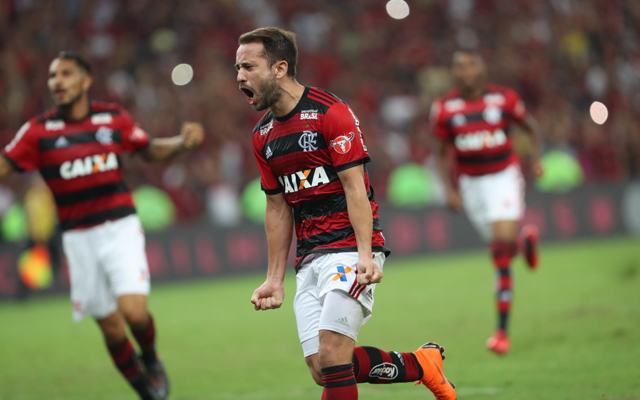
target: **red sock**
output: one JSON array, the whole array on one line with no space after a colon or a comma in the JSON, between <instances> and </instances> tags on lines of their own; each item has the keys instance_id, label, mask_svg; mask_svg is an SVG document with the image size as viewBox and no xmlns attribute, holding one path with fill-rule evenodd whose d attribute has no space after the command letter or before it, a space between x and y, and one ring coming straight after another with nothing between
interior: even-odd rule
<instances>
[{"instance_id":1,"label":"red sock","mask_svg":"<svg viewBox=\"0 0 640 400\"><path fill-rule=\"evenodd\" d=\"M511 263L513 258L517 252L517 247L515 243L508 243L493 241L490 246L494 264L497 270L496 283L496 306L499 318L498 323L498 328L506 331L509 313L512 301L512 286Z\"/></svg>"},{"instance_id":2,"label":"red sock","mask_svg":"<svg viewBox=\"0 0 640 400\"><path fill-rule=\"evenodd\" d=\"M140 347L142 351L142 357L143 361L147 364L151 363L155 361L157 357L155 346L155 326L153 318L149 313L149 322L146 328L140 330L136 330L132 329L132 333Z\"/></svg>"},{"instance_id":3,"label":"red sock","mask_svg":"<svg viewBox=\"0 0 640 400\"><path fill-rule=\"evenodd\" d=\"M321 369L324 384L324 388L321 400L358 400L358 391L352 364L344 364Z\"/></svg>"},{"instance_id":4,"label":"red sock","mask_svg":"<svg viewBox=\"0 0 640 400\"><path fill-rule=\"evenodd\" d=\"M108 351L116 366L122 375L128 380L130 380L141 373L137 355L132 344L128 338L126 338L121 342L114 345L108 345Z\"/></svg>"},{"instance_id":5,"label":"red sock","mask_svg":"<svg viewBox=\"0 0 640 400\"><path fill-rule=\"evenodd\" d=\"M386 352L374 347L362 346L354 347L353 360L354 372L358 383L366 382L374 384L384 384L404 382L413 382L418 380L422 377L423 372L415 356L411 353Z\"/></svg>"}]
</instances>

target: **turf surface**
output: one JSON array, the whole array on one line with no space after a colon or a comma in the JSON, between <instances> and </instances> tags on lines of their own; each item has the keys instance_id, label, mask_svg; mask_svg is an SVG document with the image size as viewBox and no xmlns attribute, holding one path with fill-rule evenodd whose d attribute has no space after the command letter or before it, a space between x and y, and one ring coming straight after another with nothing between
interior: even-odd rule
<instances>
[{"instance_id":1,"label":"turf surface","mask_svg":"<svg viewBox=\"0 0 640 400\"><path fill-rule=\"evenodd\" d=\"M503 358L487 352L483 344L494 328L492 284L493 274L485 251L407 260L388 259L384 282L377 288L374 318L361 331L359 343L391 350L411 351L426 341L437 341L447 347L444 373L458 386L458 399L580 399L625 400L640 399L640 239L622 238L542 246L542 266L535 274L528 271L521 260L515 262L515 302L512 323L512 351ZM291 304L295 289L292 273L287 277L285 304L280 311L254 312L249 301L252 290L264 280L262 274L175 285L155 286L150 301L157 322L160 351L172 379L172 399L215 399L258 400L319 399L321 390L311 381L299 347ZM65 399L135 399L110 362L94 323L72 323L69 302L65 296L20 303L0 303L0 400ZM359 386L361 399L432 399L426 388L408 384Z\"/></svg>"}]
</instances>

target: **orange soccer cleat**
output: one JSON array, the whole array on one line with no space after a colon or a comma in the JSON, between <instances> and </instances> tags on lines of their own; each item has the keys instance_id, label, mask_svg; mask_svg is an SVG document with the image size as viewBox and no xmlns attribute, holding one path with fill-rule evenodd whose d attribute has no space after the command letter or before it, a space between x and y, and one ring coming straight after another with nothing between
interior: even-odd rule
<instances>
[{"instance_id":1,"label":"orange soccer cleat","mask_svg":"<svg viewBox=\"0 0 640 400\"><path fill-rule=\"evenodd\" d=\"M523 246L523 250L524 254L527 264L531 270L535 270L537 267L539 262L538 249L539 235L537 227L533 225L526 225L521 229L521 234Z\"/></svg>"},{"instance_id":2,"label":"orange soccer cleat","mask_svg":"<svg viewBox=\"0 0 640 400\"><path fill-rule=\"evenodd\" d=\"M444 353L444 348L433 342L429 342L422 346L413 353L416 357L423 371L423 377L416 384L422 383L432 392L437 400L457 400L455 386L447 380L442 370L442 362L445 358Z\"/></svg>"},{"instance_id":3,"label":"orange soccer cleat","mask_svg":"<svg viewBox=\"0 0 640 400\"><path fill-rule=\"evenodd\" d=\"M497 353L502 355L507 353L510 347L510 340L506 333L503 329L498 329L494 334L494 335L487 340L487 348Z\"/></svg>"}]
</instances>

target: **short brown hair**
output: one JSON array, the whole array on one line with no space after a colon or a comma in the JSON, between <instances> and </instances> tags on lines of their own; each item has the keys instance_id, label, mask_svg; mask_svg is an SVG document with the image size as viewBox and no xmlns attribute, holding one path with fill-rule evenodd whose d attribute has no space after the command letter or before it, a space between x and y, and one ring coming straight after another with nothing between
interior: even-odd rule
<instances>
[{"instance_id":1,"label":"short brown hair","mask_svg":"<svg viewBox=\"0 0 640 400\"><path fill-rule=\"evenodd\" d=\"M276 62L282 60L286 61L288 65L287 75L291 77L296 77L296 72L298 52L295 33L276 27L265 27L256 29L250 32L245 33L240 36L238 41L240 45L256 42L261 42L264 47L264 55L271 67Z\"/></svg>"}]
</instances>

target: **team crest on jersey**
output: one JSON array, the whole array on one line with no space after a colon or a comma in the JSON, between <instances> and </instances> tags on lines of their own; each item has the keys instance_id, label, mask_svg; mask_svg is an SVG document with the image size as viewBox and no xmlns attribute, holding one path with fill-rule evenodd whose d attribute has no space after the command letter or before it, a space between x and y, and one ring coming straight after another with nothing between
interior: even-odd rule
<instances>
[{"instance_id":1,"label":"team crest on jersey","mask_svg":"<svg viewBox=\"0 0 640 400\"><path fill-rule=\"evenodd\" d=\"M113 117L111 114L107 113L97 113L99 114L94 114L91 118L91 120L92 124L97 125L109 124L113 122Z\"/></svg>"},{"instance_id":2,"label":"team crest on jersey","mask_svg":"<svg viewBox=\"0 0 640 400\"><path fill-rule=\"evenodd\" d=\"M267 134L273 127L273 120L271 120L268 124L260 128L260 135L263 136Z\"/></svg>"},{"instance_id":3,"label":"team crest on jersey","mask_svg":"<svg viewBox=\"0 0 640 400\"><path fill-rule=\"evenodd\" d=\"M484 109L483 113L483 117L487 123L492 124L497 124L501 121L502 113L501 109L493 105L489 105Z\"/></svg>"},{"instance_id":4,"label":"team crest on jersey","mask_svg":"<svg viewBox=\"0 0 640 400\"><path fill-rule=\"evenodd\" d=\"M349 152L351 148L351 142L355 136L353 132L351 132L347 135L343 135L339 136L333 140L330 141L329 144L334 150L340 154L345 154Z\"/></svg>"},{"instance_id":5,"label":"team crest on jersey","mask_svg":"<svg viewBox=\"0 0 640 400\"><path fill-rule=\"evenodd\" d=\"M300 120L317 120L318 118L318 110L305 110L300 112Z\"/></svg>"},{"instance_id":6,"label":"team crest on jersey","mask_svg":"<svg viewBox=\"0 0 640 400\"><path fill-rule=\"evenodd\" d=\"M96 132L96 140L103 145L111 145L113 142L113 130L107 127L101 126Z\"/></svg>"},{"instance_id":7,"label":"team crest on jersey","mask_svg":"<svg viewBox=\"0 0 640 400\"><path fill-rule=\"evenodd\" d=\"M47 120L45 123L45 130L50 131L58 130L62 130L65 128L65 124L63 120Z\"/></svg>"},{"instance_id":8,"label":"team crest on jersey","mask_svg":"<svg viewBox=\"0 0 640 400\"><path fill-rule=\"evenodd\" d=\"M299 137L298 143L305 153L306 152L313 151L318 149L317 144L317 138L318 132L312 131L304 131L300 138Z\"/></svg>"},{"instance_id":9,"label":"team crest on jersey","mask_svg":"<svg viewBox=\"0 0 640 400\"><path fill-rule=\"evenodd\" d=\"M66 180L89 175L100 172L104 172L114 170L119 167L118 159L115 153L109 152L76 159L72 161L67 161L61 164L60 169L60 176Z\"/></svg>"},{"instance_id":10,"label":"team crest on jersey","mask_svg":"<svg viewBox=\"0 0 640 400\"><path fill-rule=\"evenodd\" d=\"M452 125L458 127L462 126L466 124L466 118L463 114L459 113L453 116L451 120Z\"/></svg>"},{"instance_id":11,"label":"team crest on jersey","mask_svg":"<svg viewBox=\"0 0 640 400\"><path fill-rule=\"evenodd\" d=\"M317 187L331 182L323 166L319 166L314 168L296 172L292 174L280 176L278 178L279 182L284 188L284 192L288 194L291 193L295 193L301 190Z\"/></svg>"},{"instance_id":12,"label":"team crest on jersey","mask_svg":"<svg viewBox=\"0 0 640 400\"><path fill-rule=\"evenodd\" d=\"M506 133L502 129L498 129L493 132L486 130L457 135L454 142L457 149L461 151L474 151L481 150L485 148L492 148L504 145L507 141Z\"/></svg>"}]
</instances>

